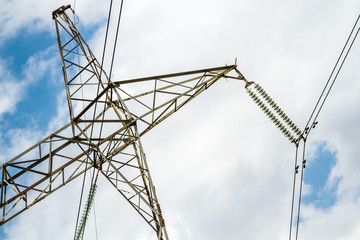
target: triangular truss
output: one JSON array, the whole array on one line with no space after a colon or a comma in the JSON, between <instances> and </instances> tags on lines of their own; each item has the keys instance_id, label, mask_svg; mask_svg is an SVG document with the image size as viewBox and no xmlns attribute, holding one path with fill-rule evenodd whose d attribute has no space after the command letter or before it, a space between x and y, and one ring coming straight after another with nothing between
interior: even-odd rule
<instances>
[{"instance_id":1,"label":"triangular truss","mask_svg":"<svg viewBox=\"0 0 360 240\"><path fill-rule=\"evenodd\" d=\"M246 81L242 74L237 70L235 65L150 77L127 80L111 81L103 70L88 46L65 11L69 6L59 8L53 12L58 39L71 122L32 147L6 163L0 167L1 182L0 187L0 225L4 224L49 195L90 169L97 168L155 231L158 239L168 239L165 224L140 139L140 137L167 118L220 79L225 77Z\"/></svg>"}]
</instances>

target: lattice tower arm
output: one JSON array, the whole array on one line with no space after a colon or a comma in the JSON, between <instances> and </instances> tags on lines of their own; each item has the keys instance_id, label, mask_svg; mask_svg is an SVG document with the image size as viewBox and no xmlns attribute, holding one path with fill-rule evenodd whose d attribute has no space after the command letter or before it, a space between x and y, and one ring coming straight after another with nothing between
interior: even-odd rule
<instances>
[{"instance_id":1,"label":"lattice tower arm","mask_svg":"<svg viewBox=\"0 0 360 240\"><path fill-rule=\"evenodd\" d=\"M69 6L59 8L53 12L58 37L58 41L70 114L70 123L52 134L0 167L0 225L4 224L93 167L97 168L150 226L156 233L158 239L168 239L165 224L140 139L140 137L159 124L220 79L226 77L247 81L234 65L158 76L127 80L111 81L103 70L88 46L65 11Z\"/></svg>"}]
</instances>

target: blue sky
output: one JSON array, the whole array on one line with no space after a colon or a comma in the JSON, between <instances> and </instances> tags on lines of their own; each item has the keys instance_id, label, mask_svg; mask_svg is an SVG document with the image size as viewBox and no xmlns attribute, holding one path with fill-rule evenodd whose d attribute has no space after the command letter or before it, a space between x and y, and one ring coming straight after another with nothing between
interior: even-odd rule
<instances>
[{"instance_id":1,"label":"blue sky","mask_svg":"<svg viewBox=\"0 0 360 240\"><path fill-rule=\"evenodd\" d=\"M301 129L306 122L360 9L357 1L305 1L297 4L279 0L271 4L264 1L226 1L221 4L216 1L168 2L159 0L152 2L143 0L129 3L125 2L114 74L114 79L137 77L232 64L237 56L239 70L250 80L260 83ZM248 97L242 85L228 80L213 87L153 132L143 138L143 142L171 239L265 239L283 239L287 237L290 211L294 148ZM3 163L58 128L66 124L69 118L65 98L60 61L51 11L63 4L43 1L14 1L10 3L0 1L3 8L0 12L0 35L0 159ZM319 118L319 124L309 137L307 144L307 165L304 176L304 189L300 233L301 239L358 239L360 226L359 209L360 167L357 157L359 153L359 135L360 73L357 66L360 54L360 44L358 40ZM0 239L45 239L50 234L59 233L53 239L69 239L74 229L80 182L74 182L27 211L0 229ZM155 239L153 233L149 231L106 182L100 182L96 204L100 239L115 239L117 235L127 239ZM108 3L100 4L94 0L78 0L75 7L80 19L78 27L99 60L102 48ZM94 239L94 219L90 219L87 239ZM119 219L116 224L107 220L115 216ZM33 14L28 13L29 5L34 9ZM112 24L111 38L115 29ZM123 224L122 231L117 224Z\"/></svg>"},{"instance_id":2,"label":"blue sky","mask_svg":"<svg viewBox=\"0 0 360 240\"><path fill-rule=\"evenodd\" d=\"M331 149L326 148L326 142L322 142L317 146L314 158L309 161L307 165L306 170L304 174L304 183L310 186L311 189L309 193L304 197L303 202L306 204L313 204L319 208L331 208L336 202L338 186L340 179L337 179L333 184L327 183L331 174L331 170L335 167L337 160L336 151L331 151Z\"/></svg>"}]
</instances>

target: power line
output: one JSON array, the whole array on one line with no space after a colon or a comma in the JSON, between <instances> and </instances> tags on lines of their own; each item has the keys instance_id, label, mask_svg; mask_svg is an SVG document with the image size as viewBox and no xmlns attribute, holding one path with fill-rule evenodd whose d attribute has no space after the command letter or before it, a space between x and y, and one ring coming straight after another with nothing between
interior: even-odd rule
<instances>
[{"instance_id":1,"label":"power line","mask_svg":"<svg viewBox=\"0 0 360 240\"><path fill-rule=\"evenodd\" d=\"M294 206L295 196L296 182L296 178L298 171L297 158L298 160L298 144L296 144L296 149L294 165L294 176L293 180L292 195L291 212L290 222L289 233L289 240L291 240L292 229L292 225Z\"/></svg>"},{"instance_id":2,"label":"power line","mask_svg":"<svg viewBox=\"0 0 360 240\"><path fill-rule=\"evenodd\" d=\"M303 178L304 174L304 170L306 166L305 151L306 144L306 140L304 140L303 145L303 154L302 163L301 174L299 195L298 206L297 218L296 231L296 240L298 239L298 234L300 219L301 201L302 196Z\"/></svg>"},{"instance_id":3,"label":"power line","mask_svg":"<svg viewBox=\"0 0 360 240\"><path fill-rule=\"evenodd\" d=\"M348 37L332 71L312 112L307 123L303 133L303 152L301 174L298 204L297 214L296 233L296 240L298 239L299 227L300 221L301 203L303 182L304 170L306 166L305 151L307 138L312 128L314 128L317 123L317 119L319 115L340 72L355 41L360 30L360 25L357 29L355 34L356 25L357 27L360 17L359 15ZM297 160L298 150L298 145L301 140L300 138L296 145L295 165L294 178L292 199L291 214L289 236L289 240L291 240L292 234L292 226L294 206L294 195L296 188L296 175L298 172Z\"/></svg>"},{"instance_id":4,"label":"power line","mask_svg":"<svg viewBox=\"0 0 360 240\"><path fill-rule=\"evenodd\" d=\"M123 0L122 0L120 5L119 14L117 25L116 34L113 50L111 65L109 75L109 79L111 79L112 72L114 59L116 50L118 35L120 24L120 22L122 14L123 4Z\"/></svg>"},{"instance_id":5,"label":"power line","mask_svg":"<svg viewBox=\"0 0 360 240\"><path fill-rule=\"evenodd\" d=\"M108 17L106 30L104 43L101 63L100 70L100 78L99 76L100 81L101 81L101 76L103 72L103 68L105 57L107 42L108 38L109 28L112 11L113 1L111 0L108 13ZM123 5L123 0L122 0L120 5L119 14L116 33L115 41L113 49L111 65L109 77L109 81L111 76L113 65L116 49L116 45L119 31L120 21L122 13ZM78 228L80 211L84 188L86 175L86 171L85 171L82 185L81 194L76 225L76 229ZM95 172L95 168L92 174L91 185L92 187L95 181L96 182L98 174L95 179L94 181ZM103 125L103 121L101 121L101 124L99 132L99 138L101 138L101 136ZM95 119L96 111L98 102L96 102L94 108L93 119ZM93 133L94 124L93 122L91 128L90 138L91 140ZM97 96L99 93L101 83L99 82L97 90ZM105 100L104 107L103 111L105 111L107 99L105 96ZM87 156L87 160L85 164L85 168L87 167L87 163L89 158L89 156ZM105 114L103 114L102 119L104 119ZM95 160L95 154L94 156L94 162ZM76 230L75 232L75 237L76 235ZM89 148L90 150L90 145Z\"/></svg>"},{"instance_id":6,"label":"power line","mask_svg":"<svg viewBox=\"0 0 360 240\"><path fill-rule=\"evenodd\" d=\"M96 218L96 214L95 201L94 202L93 209L94 217L95 231L96 235L96 239L98 240L98 231Z\"/></svg>"},{"instance_id":7,"label":"power line","mask_svg":"<svg viewBox=\"0 0 360 240\"><path fill-rule=\"evenodd\" d=\"M307 123L304 131L305 135L305 139L308 136L311 130L317 123L316 121L319 114L322 109L327 98L337 78L348 55L359 32L360 28L360 25L358 28L354 37L353 38L349 47L348 46L349 42L353 35L355 29L358 23L360 17L360 13L348 37L332 71L327 81L317 102L315 106ZM334 79L333 79L329 88L328 87L329 84L335 72L336 71L336 73ZM348 48L344 57L343 56L345 51L347 47L348 47ZM342 59L340 66L338 67L338 65L341 59ZM315 114L313 121L311 121L311 120L314 115ZM320 103L321 101L321 104L319 108L318 107ZM327 87L329 89L326 91ZM338 68L337 72L336 70L337 68ZM309 123L312 122L311 124Z\"/></svg>"},{"instance_id":8,"label":"power line","mask_svg":"<svg viewBox=\"0 0 360 240\"><path fill-rule=\"evenodd\" d=\"M106 30L104 42L102 57L101 64L100 70L101 68L100 74L100 78L101 80L101 76L103 71L102 72L104 61L104 60L106 49L108 35L110 22L112 10L113 0L111 0L110 3L110 5L108 13L108 17Z\"/></svg>"},{"instance_id":9,"label":"power line","mask_svg":"<svg viewBox=\"0 0 360 240\"><path fill-rule=\"evenodd\" d=\"M113 50L111 63L109 75L109 81L111 81L111 79L113 64L116 50L118 35L119 31L120 21L122 14L123 4L123 0L122 0L120 5L119 14L117 25L116 35L115 38ZM103 122L105 115L105 113L102 115L102 119L100 127L99 138L101 138L102 131L103 127ZM107 97L105 97L105 101L103 111L105 112L105 110L107 103ZM105 43L104 45L103 55L102 64L103 64L105 49ZM101 67L101 71L102 73L102 69ZM109 17L110 19L110 14ZM108 31L108 26L107 29Z\"/></svg>"},{"instance_id":10,"label":"power line","mask_svg":"<svg viewBox=\"0 0 360 240\"><path fill-rule=\"evenodd\" d=\"M100 76L99 78L100 82L98 83L97 92L97 96L99 93L101 83L101 79L102 69L104 61L105 52L108 34L110 20L112 8L112 5L113 1L111 0L108 13L108 18L106 31L104 43L102 58L101 66L100 71ZM87 170L86 172L85 170L84 174L81 191L79 203L78 212L77 217L75 230L74 235L74 239L76 236L77 230L79 222L79 218L81 209L81 205L82 201L84 188ZM97 107L97 103L96 101L94 108L93 118L91 119L95 119L96 111ZM91 128L90 139L92 138L93 132L94 123L93 121ZM87 154L87 159L85 162L85 169L87 168L87 164L89 159L89 157ZM89 150L90 148L90 144L88 148Z\"/></svg>"}]
</instances>

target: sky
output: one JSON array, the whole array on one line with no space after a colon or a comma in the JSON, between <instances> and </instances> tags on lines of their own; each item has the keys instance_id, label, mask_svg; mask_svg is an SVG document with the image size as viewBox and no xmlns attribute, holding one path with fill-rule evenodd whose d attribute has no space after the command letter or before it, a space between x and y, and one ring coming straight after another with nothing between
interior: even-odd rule
<instances>
[{"instance_id":1,"label":"sky","mask_svg":"<svg viewBox=\"0 0 360 240\"><path fill-rule=\"evenodd\" d=\"M355 0L335 1L316 0L294 1L185 0L181 1L147 0L129 1L125 0L112 81L235 64L236 57L238 68L247 79L259 83L293 120L303 130L360 10L360 2ZM262 112L246 93L243 83L223 78L182 109L144 136L142 142L165 220L170 239L188 240L237 239L288 239L294 166L295 148ZM75 4L67 1L0 0L0 127L0 164L4 163L56 130L68 123L69 119L52 11L64 4ZM358 38L318 118L319 123L309 136L306 146L307 165L305 169L299 232L299 239L331 239L354 240L360 238L360 163L358 159L360 152L360 111L360 72L358 65L360 58L360 43ZM0 228L0 239L71 239L74 233L82 179L78 179L59 190ZM138 239L156 239L156 235L108 182L100 177L93 210L83 239ZM75 11L79 18L78 28L99 61L102 53L109 1L76 0ZM115 25L110 24L110 39L114 37ZM106 56L105 70L109 68L110 55Z\"/></svg>"}]
</instances>

